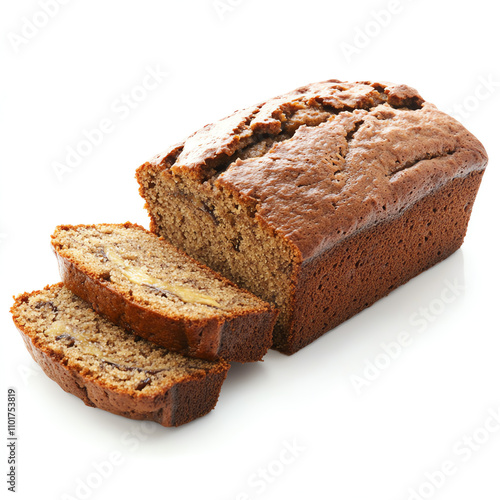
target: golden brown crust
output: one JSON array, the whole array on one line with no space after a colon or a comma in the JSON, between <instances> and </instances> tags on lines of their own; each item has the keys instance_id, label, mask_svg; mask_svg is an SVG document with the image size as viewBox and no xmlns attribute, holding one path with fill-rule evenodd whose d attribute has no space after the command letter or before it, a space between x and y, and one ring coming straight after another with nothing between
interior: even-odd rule
<instances>
[{"instance_id":1,"label":"golden brown crust","mask_svg":"<svg viewBox=\"0 0 500 500\"><path fill-rule=\"evenodd\" d=\"M385 104L372 109L341 113L321 125L299 129L291 140L276 144L270 153L261 157L237 161L219 176L215 184L229 191L243 203L251 204L257 207L257 216L279 232L296 247L304 261L314 258L349 236L373 224L390 218L455 177L463 177L472 171L483 170L486 164L486 154L481 144L463 126L428 103L423 103L419 109L392 108Z\"/></svg>"},{"instance_id":2,"label":"golden brown crust","mask_svg":"<svg viewBox=\"0 0 500 500\"><path fill-rule=\"evenodd\" d=\"M255 207L257 218L277 231L296 247L302 260L306 261L326 251L339 241L372 224L391 217L455 177L462 177L475 170L483 170L488 159L482 144L458 122L423 99L416 90L408 86L378 82L342 82L331 80L305 86L256 106L247 108L203 128L164 154L154 158L148 163L171 171L174 176L198 178L201 182L209 178L214 180L215 187L228 191L244 205ZM282 138L284 132L304 109L311 113L320 111L325 115L316 122L295 128ZM253 157L246 157L243 153L253 141L258 141L267 136L275 141L272 148Z\"/></svg>"},{"instance_id":3,"label":"golden brown crust","mask_svg":"<svg viewBox=\"0 0 500 500\"><path fill-rule=\"evenodd\" d=\"M47 376L60 385L65 391L79 397L87 406L96 407L115 414L138 420L149 420L157 422L164 426L178 426L204 415L215 407L222 385L230 365L224 362L215 364L213 368L203 374L197 373L165 388L162 392L152 396L138 395L125 390L107 387L104 383L69 368L62 363L59 355L49 348L41 346L30 327L20 322L17 309L22 302L27 302L29 298L40 293L36 291L19 295L11 309L14 322L28 350L33 358L41 367Z\"/></svg>"},{"instance_id":4,"label":"golden brown crust","mask_svg":"<svg viewBox=\"0 0 500 500\"><path fill-rule=\"evenodd\" d=\"M152 342L168 349L188 356L212 361L222 359L229 361L250 362L261 360L272 344L272 332L278 311L268 304L262 303L262 308L233 313L230 317L215 315L209 318L187 320L184 316L161 313L143 305L130 297L126 297L114 288L112 284L82 267L81 263L60 254L62 250L53 240L53 246L58 262L61 279L67 288L91 305L95 311L105 316L114 323ZM228 286L239 288L228 280L200 263L196 262L197 267L208 272ZM123 226L147 231L141 226L127 222ZM60 229L98 226L59 226L56 230ZM187 259L194 262L190 257L184 254Z\"/></svg>"}]
</instances>

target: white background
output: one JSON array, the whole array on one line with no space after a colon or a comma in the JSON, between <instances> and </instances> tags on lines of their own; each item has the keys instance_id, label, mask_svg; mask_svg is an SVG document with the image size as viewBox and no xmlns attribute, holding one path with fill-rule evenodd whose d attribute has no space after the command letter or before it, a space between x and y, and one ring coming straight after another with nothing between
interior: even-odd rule
<instances>
[{"instance_id":1,"label":"white background","mask_svg":"<svg viewBox=\"0 0 500 500\"><path fill-rule=\"evenodd\" d=\"M1 2L1 154L0 213L2 365L5 385L18 390L18 499L112 498L203 499L210 500L336 498L348 500L449 499L500 499L500 431L488 415L500 412L498 216L498 116L500 99L497 22L491 1L461 2L425 0L321 1L221 0L176 1L70 0L47 18L36 0ZM140 423L86 407L42 374L28 355L8 313L12 295L59 281L48 238L57 224L130 221L149 224L133 173L140 164L203 125L244 107L310 82L333 78L348 80L386 80L415 86L426 99L452 112L485 144L490 160L462 250L290 358L271 351L262 363L232 366L216 409L205 417L174 430ZM76 148L104 119L110 129L80 163L58 177L53 164L65 162L68 148ZM395 341L403 331L412 340L388 362L382 346ZM159 70L157 88L138 89L150 68ZM357 392L354 382L367 374L372 378ZM114 466L97 471L96 465L114 458ZM4 479L7 448L0 455ZM448 475L436 473L447 461ZM126 94L138 98L125 105ZM286 453L286 443L297 451ZM6 388L1 397L6 409Z\"/></svg>"}]
</instances>

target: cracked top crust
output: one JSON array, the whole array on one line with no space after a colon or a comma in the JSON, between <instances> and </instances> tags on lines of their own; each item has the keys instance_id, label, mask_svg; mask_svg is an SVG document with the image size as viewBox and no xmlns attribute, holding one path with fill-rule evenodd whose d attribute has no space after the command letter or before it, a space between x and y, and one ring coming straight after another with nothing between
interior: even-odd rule
<instances>
[{"instance_id":1,"label":"cracked top crust","mask_svg":"<svg viewBox=\"0 0 500 500\"><path fill-rule=\"evenodd\" d=\"M417 91L408 86L377 82L358 82L350 83L331 80L305 86L256 106L241 110L218 122L206 126L167 152L156 157L150 162L170 171L174 176L189 177L205 185L231 193L239 203L251 206L258 221L270 227L294 245L304 261L315 257L342 239L367 226L393 216L450 180L486 168L487 156L482 144L457 121L423 100Z\"/></svg>"}]
</instances>

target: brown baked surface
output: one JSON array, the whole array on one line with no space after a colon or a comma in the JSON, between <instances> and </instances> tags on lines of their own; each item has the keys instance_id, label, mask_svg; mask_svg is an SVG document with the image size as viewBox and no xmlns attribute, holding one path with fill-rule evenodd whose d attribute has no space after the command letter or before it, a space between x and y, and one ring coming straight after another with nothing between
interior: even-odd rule
<instances>
[{"instance_id":1,"label":"brown baked surface","mask_svg":"<svg viewBox=\"0 0 500 500\"><path fill-rule=\"evenodd\" d=\"M71 226L59 226L52 236L52 245L56 253L63 282L71 291L91 304L94 309L115 323L157 344L185 355L209 360L222 359L243 362L260 360L272 344L272 333L277 311L250 293L240 289L226 279L190 258L161 239L138 225L127 223Z\"/></svg>"},{"instance_id":2,"label":"brown baked surface","mask_svg":"<svg viewBox=\"0 0 500 500\"><path fill-rule=\"evenodd\" d=\"M274 335L274 345L285 352L293 352L339 322L338 318L345 319L447 255L463 242L471 207L488 157L481 143L459 123L423 99L417 91L407 86L376 82L343 82L332 80L306 86L258 105L242 110L199 131L138 169L137 177L151 217L151 228L170 242L280 309ZM346 242L372 235L376 246L384 244L384 227L399 227L395 248L406 247L404 258L397 252L370 257L373 247L358 250L372 262L372 279L364 285L370 298L346 305L341 297L351 297L349 280L334 270L342 267L348 276L362 274L361 270L343 268L340 248L350 248ZM444 192L457 209L450 211L448 203L417 222L410 231L402 223L409 209L423 203L438 203L433 196L444 196ZM321 268L325 280L337 275L339 293L319 285L307 272L315 266ZM383 269L393 266L404 279L396 279L386 287ZM441 235L431 248L427 227L439 223ZM315 307L302 308L313 299L325 309L320 321ZM202 230L212 245L206 246L196 241L195 234Z\"/></svg>"},{"instance_id":3,"label":"brown baked surface","mask_svg":"<svg viewBox=\"0 0 500 500\"><path fill-rule=\"evenodd\" d=\"M460 247L463 241L475 196L484 172L478 170L464 178L458 177L417 202L398 216L354 234L326 252L320 258L312 259L301 266L295 297L295 305L289 330L276 346L281 352L292 354L341 323L372 304L415 276L448 257Z\"/></svg>"},{"instance_id":4,"label":"brown baked surface","mask_svg":"<svg viewBox=\"0 0 500 500\"><path fill-rule=\"evenodd\" d=\"M185 357L167 350L129 333L95 313L90 306L67 289L60 283L32 293L25 293L17 297L11 311L14 321L31 355L49 377L56 382L66 391L80 398L88 406L97 407L115 414L138 420L153 420L164 426L178 426L208 413L216 404L222 384L230 367L225 361L213 362Z\"/></svg>"}]
</instances>

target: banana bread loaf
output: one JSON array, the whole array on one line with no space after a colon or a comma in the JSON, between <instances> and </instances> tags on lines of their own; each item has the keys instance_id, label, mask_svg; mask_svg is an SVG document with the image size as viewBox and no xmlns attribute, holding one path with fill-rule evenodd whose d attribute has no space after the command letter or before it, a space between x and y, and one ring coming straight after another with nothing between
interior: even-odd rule
<instances>
[{"instance_id":1,"label":"banana bread loaf","mask_svg":"<svg viewBox=\"0 0 500 500\"><path fill-rule=\"evenodd\" d=\"M14 321L22 336L28 350L47 375L66 391L82 399L86 405L103 409L115 414L134 419L155 421L164 426L178 426L208 413L215 405L229 366L225 361L213 362L185 357L167 350L129 333L95 313L89 305L59 284L29 294L25 293L17 297L11 310Z\"/></svg>"},{"instance_id":2,"label":"banana bread loaf","mask_svg":"<svg viewBox=\"0 0 500 500\"><path fill-rule=\"evenodd\" d=\"M408 86L376 82L345 82L331 80L309 85L236 113L205 127L140 167L136 175L151 218L151 230L192 256L263 299L276 305L280 311L274 332L274 348L291 354L458 249L463 241L475 196L488 158L481 143L454 119L443 113Z\"/></svg>"},{"instance_id":3,"label":"banana bread loaf","mask_svg":"<svg viewBox=\"0 0 500 500\"><path fill-rule=\"evenodd\" d=\"M59 226L52 236L52 244L58 260L61 277L66 287L92 305L94 309L115 323L157 344L185 355L210 360L222 359L243 362L260 360L272 344L272 333L277 313L271 306L248 292L240 289L226 279L190 258L161 239L138 225L128 223L70 226Z\"/></svg>"}]
</instances>

